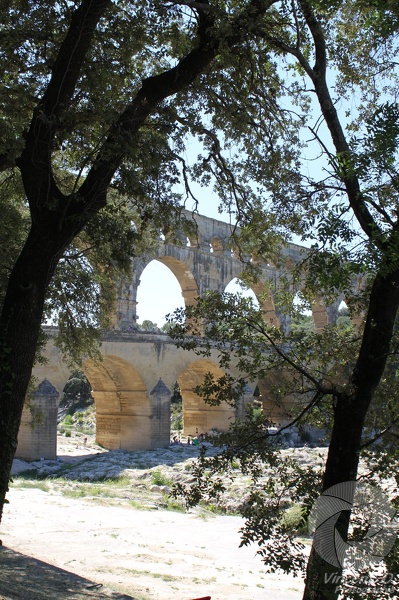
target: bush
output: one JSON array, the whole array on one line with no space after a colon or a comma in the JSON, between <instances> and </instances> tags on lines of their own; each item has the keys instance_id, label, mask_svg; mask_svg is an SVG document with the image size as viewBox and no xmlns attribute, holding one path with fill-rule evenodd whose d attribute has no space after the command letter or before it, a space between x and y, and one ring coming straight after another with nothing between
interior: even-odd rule
<instances>
[{"instance_id":1,"label":"bush","mask_svg":"<svg viewBox=\"0 0 399 600\"><path fill-rule=\"evenodd\" d=\"M294 504L286 510L284 514L281 519L281 526L290 532L299 533L303 533L307 531L307 523L303 513L303 507L299 504Z\"/></svg>"},{"instance_id":2,"label":"bush","mask_svg":"<svg viewBox=\"0 0 399 600\"><path fill-rule=\"evenodd\" d=\"M180 431L183 429L182 410L182 399L174 399L171 404L171 429L176 431Z\"/></svg>"},{"instance_id":3,"label":"bush","mask_svg":"<svg viewBox=\"0 0 399 600\"><path fill-rule=\"evenodd\" d=\"M73 419L71 415L69 414L67 414L64 418L64 425L67 426L72 426L73 424Z\"/></svg>"},{"instance_id":4,"label":"bush","mask_svg":"<svg viewBox=\"0 0 399 600\"><path fill-rule=\"evenodd\" d=\"M183 427L182 415L181 414L179 415L172 416L171 421L171 429L174 430L180 431L184 428Z\"/></svg>"},{"instance_id":5,"label":"bush","mask_svg":"<svg viewBox=\"0 0 399 600\"><path fill-rule=\"evenodd\" d=\"M151 472L152 484L162 486L169 486L173 485L173 481L164 474L161 469L157 469Z\"/></svg>"}]
</instances>

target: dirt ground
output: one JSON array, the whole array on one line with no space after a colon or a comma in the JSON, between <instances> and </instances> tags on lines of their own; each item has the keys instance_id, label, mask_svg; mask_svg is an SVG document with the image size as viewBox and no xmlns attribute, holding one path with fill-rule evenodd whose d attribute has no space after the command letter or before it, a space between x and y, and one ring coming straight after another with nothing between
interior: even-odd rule
<instances>
[{"instance_id":1,"label":"dirt ground","mask_svg":"<svg viewBox=\"0 0 399 600\"><path fill-rule=\"evenodd\" d=\"M239 548L239 531L242 521L239 517L221 516L200 517L197 513L186 514L161 510L137 510L131 507L102 505L87 498L67 498L59 494L34 488L11 488L0 532L3 546L0 552L0 600L41 600L103 598L146 600L187 600L209 596L214 600L298 600L302 597L303 581L284 575L266 574L264 567L254 547ZM26 555L21 557L10 550Z\"/></svg>"}]
</instances>

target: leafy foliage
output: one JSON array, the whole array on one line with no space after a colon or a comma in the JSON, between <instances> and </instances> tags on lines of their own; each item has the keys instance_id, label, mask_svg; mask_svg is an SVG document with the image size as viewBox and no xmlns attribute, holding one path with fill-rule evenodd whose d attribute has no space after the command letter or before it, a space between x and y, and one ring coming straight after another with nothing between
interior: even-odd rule
<instances>
[{"instance_id":1,"label":"leafy foliage","mask_svg":"<svg viewBox=\"0 0 399 600\"><path fill-rule=\"evenodd\" d=\"M2 375L0 422L5 424L0 439L0 511L4 501L21 412L43 317L59 315L60 344L75 360L92 351L97 326L108 326L115 298L113 291L117 276L128 271L130 256L155 244L159 231L169 233L180 223L183 204L198 208L191 182L213 188L222 206L230 211L238 226L231 244L246 264L246 282L257 280L259 260L276 265L281 272L280 287L273 290L276 310L287 320L284 328L264 322L262 311L245 301L226 295L209 294L187 310L188 321L179 312L175 334L179 344L207 356L218 351L225 374L220 381L209 375L197 390L211 404L240 398L247 383L267 382L269 406L295 423L318 424L330 431L330 449L323 475L322 487L356 478L360 449L385 449L390 456L397 426L397 336L395 320L399 304L398 170L397 39L398 12L396 3L376 0L204 2L151 2L96 0L60 3L15 1L0 4L2 80L0 92L0 199L3 216L0 233L11 249L0 254L0 346ZM282 499L293 477L292 501L308 505L316 490L318 474L297 473L294 464L281 463L282 489L271 489L269 497L254 486L250 500L252 523L246 537L267 547L274 535L279 541L273 556L268 553L272 568L301 567L298 549L284 527ZM239 444L229 439L220 463L214 462L215 481L208 487L199 470L194 495L223 492L217 468L238 457L255 484L265 460L277 467L275 435L270 434L273 411L244 421ZM291 301L299 289L310 307L321 295L329 307L339 291L345 298L351 318L365 313L362 328L338 327L331 323L305 335L288 324L299 316ZM316 600L335 590L322 590L320 571L310 554L305 600ZM295 237L312 245L299 264L293 265L282 245ZM194 139L200 148L194 157L186 152ZM233 359L241 374L237 379L228 371ZM337 98L343 102L340 116L337 112Z\"/></svg>"},{"instance_id":2,"label":"leafy foliage","mask_svg":"<svg viewBox=\"0 0 399 600\"><path fill-rule=\"evenodd\" d=\"M74 400L78 397L85 402L89 400L93 400L91 394L91 387L89 382L86 377L82 371L76 370L71 375L66 383L63 391L65 401L70 399Z\"/></svg>"},{"instance_id":3,"label":"leafy foliage","mask_svg":"<svg viewBox=\"0 0 399 600\"><path fill-rule=\"evenodd\" d=\"M150 332L154 332L159 331L158 325L150 320L146 319L148 320L144 320L139 326L142 331Z\"/></svg>"},{"instance_id":4,"label":"leafy foliage","mask_svg":"<svg viewBox=\"0 0 399 600\"><path fill-rule=\"evenodd\" d=\"M249 255L280 266L280 283L269 286L277 310L289 326L281 327L265 323L262 312L246 300L224 294L207 294L184 312L177 312L170 320L177 323L170 333L179 345L208 357L216 355L226 374L218 381L209 373L195 391L210 404L239 399L248 383L262 390L264 413L261 419L233 425L230 432L210 439L223 449L217 458L202 458L194 471L196 479L193 489L180 489L190 503L224 492L218 474L239 456L242 470L249 473L253 487L245 513L247 520L242 543L259 542L270 569L301 569L300 552L284 529L279 511L286 489L279 495L280 482L287 482L291 502L299 502L305 514L319 492L335 483L356 478L360 453L376 482L389 477L396 460L393 445L397 435L397 347L395 322L398 306L397 288L399 271L397 194L398 160L397 67L397 10L393 3L348 2L313 2L283 3L270 14L276 28L264 34L269 43L268 58L279 60L279 67L287 73L286 84L279 81L293 105L298 97L302 112L290 112L295 125L308 127L308 144L294 146L306 161L311 141L319 145L323 159L312 171L281 154L273 182L281 183L279 191L262 181L257 199L238 212L242 236L238 244L242 258ZM288 426L321 426L330 440L330 452L321 473L296 477L292 464L285 472L278 445ZM340 585L345 597L362 598L383 597L385 590L360 584L362 575L343 573L334 584L322 578L328 567L311 556L308 566L308 582L305 599L338 598ZM348 315L338 317L337 323L313 330L311 322L293 304L294 294L301 289L306 309L323 297L328 308L341 292L348 307ZM288 268L284 252L263 243L262 228L285 229L284 240L294 233L313 243L301 262ZM266 463L279 475L271 484L258 478ZM344 102L351 99L352 105L339 116L330 89ZM319 127L316 104L307 104L309 81L326 128ZM255 281L259 273L249 264L247 282ZM384 569L390 569L395 551L386 558ZM392 300L383 308L383 288ZM279 31L283 17L290 26ZM233 377L230 370L233 366L241 375ZM280 414L279 422L273 423L272 415Z\"/></svg>"}]
</instances>

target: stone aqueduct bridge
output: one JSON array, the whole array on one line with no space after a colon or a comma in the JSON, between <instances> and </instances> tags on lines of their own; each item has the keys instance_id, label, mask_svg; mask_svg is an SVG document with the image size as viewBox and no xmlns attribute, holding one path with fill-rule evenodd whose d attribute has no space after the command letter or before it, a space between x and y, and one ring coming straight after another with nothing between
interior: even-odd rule
<instances>
[{"instance_id":1,"label":"stone aqueduct bridge","mask_svg":"<svg viewBox=\"0 0 399 600\"><path fill-rule=\"evenodd\" d=\"M194 221L195 233L189 238L182 234L182 246L165 242L160 244L157 255L147 255L133 260L131 277L122 281L119 291L118 310L115 316L115 324L121 329L128 329L135 326L140 308L137 304L137 295L141 274L149 263L154 259L166 265L176 277L180 285L185 305L194 304L195 298L209 291L223 292L228 284L233 280L240 277L244 268L243 262L236 256L232 240L233 226L221 221L186 212L186 216ZM278 286L278 282L282 275L287 275L294 264L303 259L306 248L295 244L290 244L282 250L282 264L278 267L272 264L261 264L261 281L252 287L256 296L265 298L262 305L266 321L277 326L290 326L286 321L287 317L276 313L273 297ZM313 317L316 329L322 329L327 323L335 322L342 297L341 295L334 304L326 307L321 297L315 299L312 308ZM162 290L159 290L160 303L162 300ZM239 237L239 228L234 234Z\"/></svg>"},{"instance_id":2,"label":"stone aqueduct bridge","mask_svg":"<svg viewBox=\"0 0 399 600\"><path fill-rule=\"evenodd\" d=\"M184 433L191 436L215 428L226 431L232 419L243 416L245 403L252 400L255 385L259 384L264 399L267 403L267 390L256 380L236 408L226 405L212 407L205 404L193 391L202 380L205 373L211 370L216 376L221 374L215 355L203 360L193 353L177 348L166 334L145 333L137 331L137 292L142 271L154 258L164 264L173 272L180 284L185 305L192 304L196 297L208 291L223 291L228 283L241 275L244 264L234 256L231 240L232 226L220 221L195 215L196 234L187 245L180 246L165 242L160 244L157 256L146 256L133 260L131 278L121 282L114 330L104 333L101 349L103 360L97 364L90 360L84 362L83 369L91 384L96 407L96 441L108 449L136 450L167 446L170 440L170 401L174 384L178 382L182 394ZM56 422L58 401L71 370L63 362L51 332L46 348L47 364L35 366L34 375L40 383L28 407L24 411L18 442L17 456L31 460L39 458L56 458ZM266 292L262 307L266 322L287 327L288 323L281 321L275 309L273 298L280 276L303 256L304 248L293 244L283 250L284 264L278 268L272 264L262 265L262 281L252 289L256 295ZM321 298L313 302L312 310L316 330L335 320L341 296L333 306L326 307ZM159 301L162 302L163 290L159 290ZM277 419L282 416L271 413L271 417Z\"/></svg>"}]
</instances>

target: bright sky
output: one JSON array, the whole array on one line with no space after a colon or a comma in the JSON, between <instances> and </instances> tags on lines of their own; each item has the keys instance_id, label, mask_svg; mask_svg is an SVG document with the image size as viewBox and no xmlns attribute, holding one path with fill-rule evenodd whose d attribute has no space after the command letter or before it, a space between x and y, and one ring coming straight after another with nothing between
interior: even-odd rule
<instances>
[{"instance_id":1,"label":"bright sky","mask_svg":"<svg viewBox=\"0 0 399 600\"><path fill-rule=\"evenodd\" d=\"M140 284L137 295L138 307L137 305L138 322L141 323L145 320L150 320L161 327L166 321L165 316L177 308L184 306L183 298L181 293L181 289L177 279L171 271L165 265L158 261L154 260L145 268L140 278Z\"/></svg>"}]
</instances>

